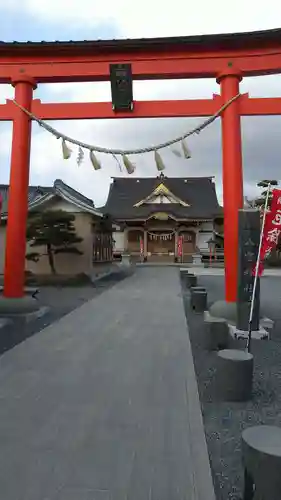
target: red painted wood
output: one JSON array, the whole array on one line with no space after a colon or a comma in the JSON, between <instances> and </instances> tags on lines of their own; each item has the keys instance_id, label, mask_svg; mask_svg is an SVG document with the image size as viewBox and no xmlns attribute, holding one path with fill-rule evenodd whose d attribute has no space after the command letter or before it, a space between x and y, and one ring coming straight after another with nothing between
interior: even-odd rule
<instances>
[{"instance_id":1,"label":"red painted wood","mask_svg":"<svg viewBox=\"0 0 281 500\"><path fill-rule=\"evenodd\" d=\"M202 52L188 50L176 52L160 49L148 52L142 51L115 51L104 54L94 53L90 56L81 55L80 57L75 54L63 55L59 51L51 58L39 53L24 58L19 54L11 59L0 57L0 83L7 83L25 73L31 75L39 83L93 81L109 81L109 64L116 62L132 62L133 80L196 78L214 78L226 68L231 63L238 67L244 76L256 76L280 73L281 44L273 49L268 48L252 49L238 49L224 52L211 50Z\"/></svg>"},{"instance_id":2,"label":"red painted wood","mask_svg":"<svg viewBox=\"0 0 281 500\"><path fill-rule=\"evenodd\" d=\"M281 115L281 97L265 98L249 98L245 93L240 99L240 112L241 116L268 116Z\"/></svg>"},{"instance_id":3,"label":"red painted wood","mask_svg":"<svg viewBox=\"0 0 281 500\"><path fill-rule=\"evenodd\" d=\"M116 113L112 111L112 104L109 102L43 103L37 99L33 100L31 110L37 117L46 120L76 120L81 119L150 118L177 117L203 117L211 116L219 110L223 103L222 99L220 95L214 95L212 99L177 100L169 101L135 101L133 112L124 112ZM265 98L249 98L247 94L243 94L239 99L239 111L241 116L258 116L281 115L281 97ZM13 114L15 111L15 105L8 99L7 104L0 104L0 121L8 121L13 119Z\"/></svg>"},{"instance_id":4,"label":"red painted wood","mask_svg":"<svg viewBox=\"0 0 281 500\"><path fill-rule=\"evenodd\" d=\"M224 250L225 272L225 299L229 302L235 302L237 294L238 264L238 210L243 207L243 183L242 160L241 127L239 109L239 103L237 99L222 113L222 155L223 177L223 195L224 217ZM238 74L228 74L220 76L221 93L223 101L226 102L239 93L239 83L242 77Z\"/></svg>"},{"instance_id":5,"label":"red painted wood","mask_svg":"<svg viewBox=\"0 0 281 500\"><path fill-rule=\"evenodd\" d=\"M213 99L191 100L155 101L134 101L134 110L129 112L114 112L112 109L112 103L108 102L56 103L42 103L37 99L33 100L31 109L35 116L44 120L67 120L90 119L139 118L188 117L212 116L222 105L222 101L220 96L216 95ZM16 107L12 101L7 100L7 104L0 105L0 121L11 120Z\"/></svg>"},{"instance_id":6,"label":"red painted wood","mask_svg":"<svg viewBox=\"0 0 281 500\"><path fill-rule=\"evenodd\" d=\"M14 298L21 298L24 294L25 251L26 249L26 231L28 199L29 171L30 154L31 132L31 121L24 112L17 108L14 114L13 129L9 194L8 207L8 220L6 236L5 262L4 279L4 289L3 293L5 297ZM15 90L15 99L23 106L29 110L31 106L33 91L35 84L32 79L24 78L24 81L14 82Z\"/></svg>"}]
</instances>

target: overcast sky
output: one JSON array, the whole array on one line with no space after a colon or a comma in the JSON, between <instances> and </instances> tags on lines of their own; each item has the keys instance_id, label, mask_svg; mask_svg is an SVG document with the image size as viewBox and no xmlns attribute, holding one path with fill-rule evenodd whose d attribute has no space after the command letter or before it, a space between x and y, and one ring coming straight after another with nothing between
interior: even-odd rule
<instances>
[{"instance_id":1,"label":"overcast sky","mask_svg":"<svg viewBox=\"0 0 281 500\"><path fill-rule=\"evenodd\" d=\"M192 2L185 0L174 0L165 4L159 0L145 0L139 1L117 0L38 0L0 0L0 36L3 41L105 39L187 35L258 30L281 27L281 1L268 0L259 4L254 0L229 2L224 0L199 0ZM51 185L57 177L93 199L98 207L106 201L111 176L121 175L115 161L102 157L103 170L95 173L86 155L83 164L78 168L75 153L69 161L63 161L59 141L34 124L33 128L30 184ZM143 147L165 141L186 132L203 119L195 119L135 119L131 120L112 120L69 122L51 122L55 128L82 141L111 148ZM251 197L255 191L255 183L264 177L281 179L281 117L242 118L244 176L244 192ZM215 175L218 194L221 199L221 144L220 121L218 120L199 135L191 138L188 144L192 152L192 160L180 160L170 152L165 153L166 175L171 176ZM160 99L207 98L220 91L215 80L191 80L187 81L135 82L134 87L134 99ZM105 101L110 100L110 89L107 83L88 83L84 84L62 84L40 85L34 95L46 102ZM281 96L281 75L244 79L241 85L241 92L249 92L252 97ZM11 138L11 124L0 122L0 183L8 183L9 177ZM152 158L150 154L134 158L137 168L136 176L158 175ZM13 89L7 85L0 85L0 103L13 96Z\"/></svg>"}]
</instances>

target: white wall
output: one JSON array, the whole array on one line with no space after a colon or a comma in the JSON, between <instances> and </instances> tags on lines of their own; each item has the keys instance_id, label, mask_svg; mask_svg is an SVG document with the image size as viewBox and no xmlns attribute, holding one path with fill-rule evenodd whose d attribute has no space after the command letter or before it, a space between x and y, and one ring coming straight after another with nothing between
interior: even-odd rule
<instances>
[{"instance_id":1,"label":"white wall","mask_svg":"<svg viewBox=\"0 0 281 500\"><path fill-rule=\"evenodd\" d=\"M208 231L213 232L213 229L214 225L212 221L208 221L210 222L205 222L201 223L200 228L200 230L204 231Z\"/></svg>"},{"instance_id":2,"label":"white wall","mask_svg":"<svg viewBox=\"0 0 281 500\"><path fill-rule=\"evenodd\" d=\"M125 248L125 236L124 232L117 231L119 232L113 232L113 240L115 241L114 246L114 250L117 251L121 251L123 252Z\"/></svg>"},{"instance_id":3,"label":"white wall","mask_svg":"<svg viewBox=\"0 0 281 500\"><path fill-rule=\"evenodd\" d=\"M200 228L197 234L196 244L200 251L209 252L209 247L207 242L212 238L213 238L213 223L212 221L210 222L203 222L200 226Z\"/></svg>"}]
</instances>

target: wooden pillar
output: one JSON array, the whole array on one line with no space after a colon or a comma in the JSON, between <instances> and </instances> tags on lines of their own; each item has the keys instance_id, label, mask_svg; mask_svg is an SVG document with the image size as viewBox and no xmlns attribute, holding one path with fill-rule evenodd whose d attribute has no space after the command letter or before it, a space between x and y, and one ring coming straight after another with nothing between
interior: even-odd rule
<instances>
[{"instance_id":1,"label":"wooden pillar","mask_svg":"<svg viewBox=\"0 0 281 500\"><path fill-rule=\"evenodd\" d=\"M26 238L26 232L28 204L29 169L30 157L31 135L31 128L32 122L25 112L15 106L13 125L13 131L10 174L9 196L8 205L8 220L6 238L4 279L4 285L3 296L11 298L19 298L24 296L25 268ZM33 95L33 91L36 87L35 80L23 74L11 83L15 88L15 100L26 109L30 111Z\"/></svg>"},{"instance_id":2,"label":"wooden pillar","mask_svg":"<svg viewBox=\"0 0 281 500\"><path fill-rule=\"evenodd\" d=\"M238 263L238 210L243 208L243 181L242 158L241 128L239 108L239 98L228 106L226 110L222 113L222 152L223 174L223 194L224 216L224 229L225 245L224 249L225 267L225 300L228 302L235 302L237 297ZM242 78L240 72L229 67L227 71L219 76L217 80L221 87L221 93L224 103L239 93L239 83Z\"/></svg>"}]
</instances>

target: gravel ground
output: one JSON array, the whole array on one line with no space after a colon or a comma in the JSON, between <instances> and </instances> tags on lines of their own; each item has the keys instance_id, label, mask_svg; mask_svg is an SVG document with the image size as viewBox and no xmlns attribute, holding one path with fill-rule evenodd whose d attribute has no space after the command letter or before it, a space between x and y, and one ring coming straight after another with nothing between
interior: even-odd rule
<instances>
[{"instance_id":1,"label":"gravel ground","mask_svg":"<svg viewBox=\"0 0 281 500\"><path fill-rule=\"evenodd\" d=\"M14 319L11 323L0 329L0 356L4 353L31 336L39 332L43 329L86 302L99 295L125 278L128 274L122 271L106 276L92 285L67 287L40 287L40 292L38 298L40 305L49 307L49 311L43 317L26 322L21 319Z\"/></svg>"},{"instance_id":2,"label":"gravel ground","mask_svg":"<svg viewBox=\"0 0 281 500\"><path fill-rule=\"evenodd\" d=\"M281 278L267 277L262 279L261 288L261 301L263 313L276 322L269 341L259 341L253 340L252 350L254 357L254 388L252 400L246 403L229 403L216 400L214 382L214 376L216 368L216 354L204 351L202 345L203 319L201 314L196 314L189 308L189 292L184 290L184 302L197 377L208 448L217 500L242 500L243 474L241 459L241 433L244 428L255 425L264 424L281 426L281 292ZM201 276L198 280L198 284L207 287L209 303L223 297L223 277ZM246 341L233 341L233 347L243 349Z\"/></svg>"}]
</instances>

